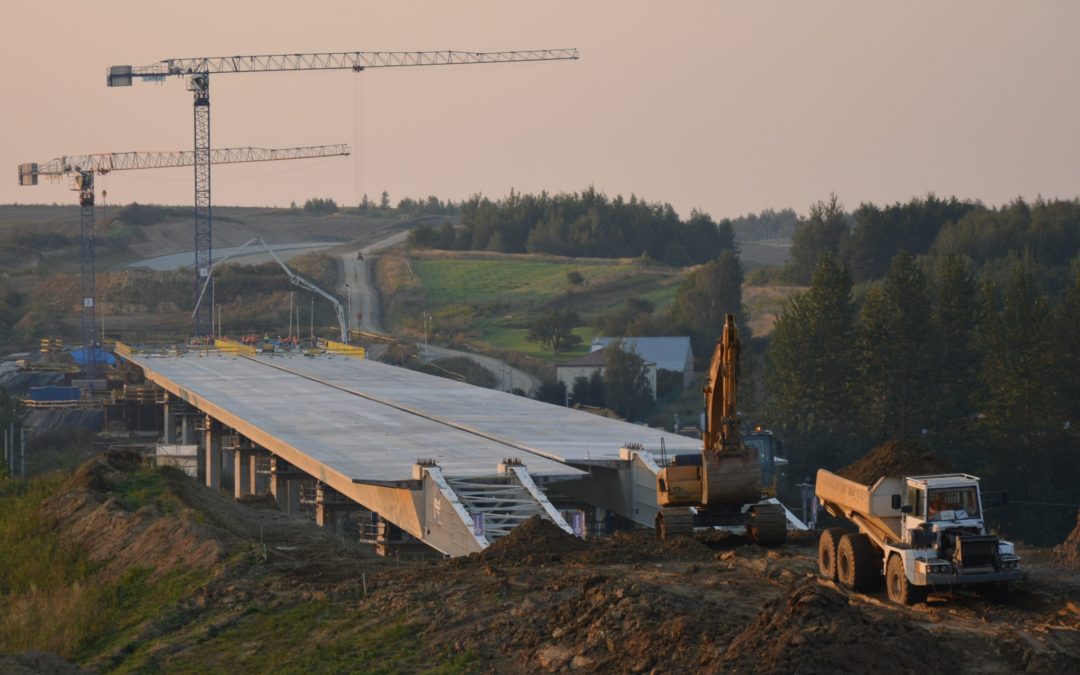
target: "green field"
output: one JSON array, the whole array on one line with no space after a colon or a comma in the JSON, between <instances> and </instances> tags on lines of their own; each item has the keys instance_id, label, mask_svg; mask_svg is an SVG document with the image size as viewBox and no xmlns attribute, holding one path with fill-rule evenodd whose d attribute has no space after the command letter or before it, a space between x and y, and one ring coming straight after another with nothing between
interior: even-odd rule
<instances>
[{"instance_id":1,"label":"green field","mask_svg":"<svg viewBox=\"0 0 1080 675\"><path fill-rule=\"evenodd\" d=\"M645 298L660 310L673 302L681 270L644 264L636 260L576 259L509 255L443 254L416 254L409 263L415 281L409 285L413 292L396 306L393 318L403 327L416 329L416 317L426 312L434 317L431 330L443 336L462 335L493 347L557 361L567 360L587 352L594 331L589 322L595 315L618 307L630 298ZM574 332L583 339L579 349L554 355L537 344L525 341L528 323L535 313L551 307L577 310L583 324ZM571 284L567 275L572 271L580 274L585 281L577 285Z\"/></svg>"}]
</instances>

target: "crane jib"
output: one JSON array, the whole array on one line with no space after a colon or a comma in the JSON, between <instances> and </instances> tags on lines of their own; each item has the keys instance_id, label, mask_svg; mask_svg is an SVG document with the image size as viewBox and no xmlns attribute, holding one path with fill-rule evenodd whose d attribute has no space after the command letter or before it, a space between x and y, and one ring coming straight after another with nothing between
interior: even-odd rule
<instances>
[{"instance_id":1,"label":"crane jib","mask_svg":"<svg viewBox=\"0 0 1080 675\"><path fill-rule=\"evenodd\" d=\"M359 72L368 68L479 64L561 60L577 60L579 56L576 48L564 49L526 50L495 52L444 51L392 52L336 52L320 53L208 57L169 59L141 67L126 65L109 67L107 82L109 86L130 86L134 78L145 80L159 80L167 76L202 75L249 72L276 72L302 70L322 70L345 69Z\"/></svg>"}]
</instances>

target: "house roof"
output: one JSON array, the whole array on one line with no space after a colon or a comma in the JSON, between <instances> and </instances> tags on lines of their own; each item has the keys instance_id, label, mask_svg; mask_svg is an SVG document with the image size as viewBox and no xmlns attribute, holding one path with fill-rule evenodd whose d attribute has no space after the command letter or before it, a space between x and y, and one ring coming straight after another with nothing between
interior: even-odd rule
<instances>
[{"instance_id":1,"label":"house roof","mask_svg":"<svg viewBox=\"0 0 1080 675\"><path fill-rule=\"evenodd\" d=\"M603 367L606 365L606 354L603 348L591 352L573 360L558 364L557 367L584 367L588 366Z\"/></svg>"},{"instance_id":2,"label":"house roof","mask_svg":"<svg viewBox=\"0 0 1080 675\"><path fill-rule=\"evenodd\" d=\"M657 368L679 372L683 372L692 367L692 355L690 338L685 335L675 337L626 337L622 338L606 337L597 337L592 340L591 348L594 353L606 347L614 340L621 340L626 348L633 350L646 361L655 363Z\"/></svg>"},{"instance_id":3,"label":"house roof","mask_svg":"<svg viewBox=\"0 0 1080 675\"><path fill-rule=\"evenodd\" d=\"M555 367L598 367L602 368L606 366L606 361L607 355L605 349L601 347L573 360L559 364ZM643 357L644 362L648 367L657 365L652 361Z\"/></svg>"}]
</instances>

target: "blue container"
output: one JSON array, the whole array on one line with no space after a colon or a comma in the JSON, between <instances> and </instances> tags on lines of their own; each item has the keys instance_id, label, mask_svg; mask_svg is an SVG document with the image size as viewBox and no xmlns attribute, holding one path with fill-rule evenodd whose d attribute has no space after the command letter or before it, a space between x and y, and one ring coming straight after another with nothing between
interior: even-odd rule
<instances>
[{"instance_id":1,"label":"blue container","mask_svg":"<svg viewBox=\"0 0 1080 675\"><path fill-rule=\"evenodd\" d=\"M42 402L63 401L76 401L80 399L80 393L77 387L49 385L41 387L31 387L29 390L29 396L30 400Z\"/></svg>"}]
</instances>

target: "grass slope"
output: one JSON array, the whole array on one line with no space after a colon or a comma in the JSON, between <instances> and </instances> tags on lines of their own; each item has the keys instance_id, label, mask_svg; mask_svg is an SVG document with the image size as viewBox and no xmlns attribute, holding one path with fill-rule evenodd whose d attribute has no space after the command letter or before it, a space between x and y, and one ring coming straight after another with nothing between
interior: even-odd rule
<instances>
[{"instance_id":1,"label":"grass slope","mask_svg":"<svg viewBox=\"0 0 1080 675\"><path fill-rule=\"evenodd\" d=\"M528 322L536 312L551 307L576 310L587 325L595 315L618 306L630 298L644 298L660 309L672 303L681 274L677 269L645 264L637 260L611 260L480 253L412 252L407 256L385 256L380 262L380 286L385 295L386 318L395 329L410 333L422 333L421 318L425 312L433 316L430 329L438 339L478 342L488 346L557 361L585 353L594 331L585 324L574 331L584 342L577 350L557 355L525 340ZM574 271L584 278L583 284L572 285L567 276Z\"/></svg>"}]
</instances>

